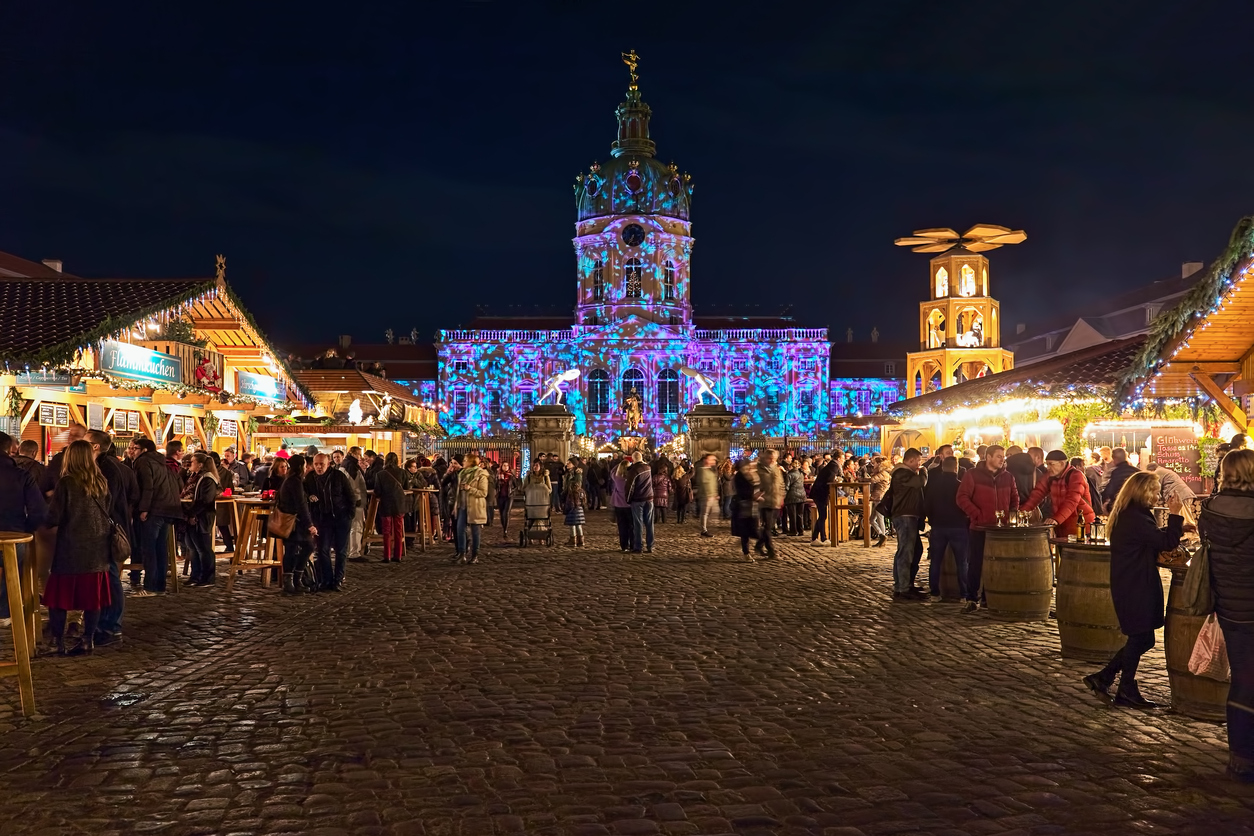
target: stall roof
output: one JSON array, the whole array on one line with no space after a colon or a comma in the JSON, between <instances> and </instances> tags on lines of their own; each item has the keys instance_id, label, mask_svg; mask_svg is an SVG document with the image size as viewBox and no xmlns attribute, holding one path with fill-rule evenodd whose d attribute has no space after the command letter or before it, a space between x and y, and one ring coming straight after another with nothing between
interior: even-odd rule
<instances>
[{"instance_id":1,"label":"stall roof","mask_svg":"<svg viewBox=\"0 0 1254 836\"><path fill-rule=\"evenodd\" d=\"M891 413L904 416L932 413L944 413L955 408L976 406L1019 398L1110 397L1121 374L1145 343L1146 335L1140 335L1085 348L1026 366L968 381L920 396L899 401L887 408Z\"/></svg>"},{"instance_id":2,"label":"stall roof","mask_svg":"<svg viewBox=\"0 0 1254 836\"><path fill-rule=\"evenodd\" d=\"M393 399L414 406L421 406L423 401L409 389L399 383L354 369L311 369L294 371L295 378L312 393L346 393L363 394L367 392L392 395Z\"/></svg>"},{"instance_id":3,"label":"stall roof","mask_svg":"<svg viewBox=\"0 0 1254 836\"><path fill-rule=\"evenodd\" d=\"M1176 307L1159 315L1152 325L1147 343L1132 359L1119 381L1117 396L1121 405L1150 399L1208 396L1243 429L1246 423L1244 413L1234 405L1225 391L1235 380L1251 377L1254 372L1254 282L1247 281L1254 272L1254 217L1246 216L1235 226L1227 247Z\"/></svg>"}]
</instances>

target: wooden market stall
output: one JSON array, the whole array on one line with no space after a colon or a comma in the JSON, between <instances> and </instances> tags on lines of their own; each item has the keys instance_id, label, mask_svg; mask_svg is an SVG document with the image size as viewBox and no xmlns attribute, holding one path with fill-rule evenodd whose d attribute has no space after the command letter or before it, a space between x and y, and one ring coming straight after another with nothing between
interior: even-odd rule
<instances>
[{"instance_id":1,"label":"wooden market stall","mask_svg":"<svg viewBox=\"0 0 1254 836\"><path fill-rule=\"evenodd\" d=\"M308 394L296 383L225 281L225 263L220 259L216 278L172 279L85 279L71 276L6 278L0 282L0 358L4 363L0 384L5 399L3 429L24 440L37 440L42 458L53 453L72 423L107 431L122 441L141 434L161 445L175 437L199 448L245 447L250 418L281 413L309 402Z\"/></svg>"}]
</instances>

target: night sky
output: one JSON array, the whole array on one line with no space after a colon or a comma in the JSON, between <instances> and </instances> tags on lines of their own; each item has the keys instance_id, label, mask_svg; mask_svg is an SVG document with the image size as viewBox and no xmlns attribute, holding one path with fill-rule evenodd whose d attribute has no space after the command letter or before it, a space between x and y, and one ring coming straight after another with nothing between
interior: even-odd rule
<instances>
[{"instance_id":1,"label":"night sky","mask_svg":"<svg viewBox=\"0 0 1254 836\"><path fill-rule=\"evenodd\" d=\"M31 259L60 258L78 275L140 277L212 275L214 253L226 253L229 279L268 333L278 341L381 340L383 329L433 331L469 322L478 304L506 313L512 304L567 314L574 305L574 175L608 155L628 77L618 53L635 48L659 157L694 175L693 299L697 307L772 313L791 303L801 324L905 338L916 334L917 303L927 294L926 258L891 245L916 228L993 223L1027 230L1026 243L991 252L991 282L1007 324L1080 311L1086 303L1180 273L1181 262L1215 258L1240 215L1254 210L1254 100L1248 39L1254 16L1246 3L814 3L810 14L772 12L772 3L748 6L557 3L464 2L385 4L110 4L49 2L8 4L0 14L0 249Z\"/></svg>"}]
</instances>

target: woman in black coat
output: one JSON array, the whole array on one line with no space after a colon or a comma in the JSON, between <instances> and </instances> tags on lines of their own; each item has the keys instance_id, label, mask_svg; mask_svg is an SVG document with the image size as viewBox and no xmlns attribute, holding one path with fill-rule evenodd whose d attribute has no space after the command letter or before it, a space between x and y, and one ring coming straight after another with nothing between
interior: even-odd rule
<instances>
[{"instance_id":1,"label":"woman in black coat","mask_svg":"<svg viewBox=\"0 0 1254 836\"><path fill-rule=\"evenodd\" d=\"M304 591L302 586L303 574L314 545L314 540L318 532L313 524L304 483L306 461L302 455L296 454L288 458L288 474L279 489L277 507L282 512L295 515L296 520L291 533L285 540L283 563L285 594L297 594Z\"/></svg>"},{"instance_id":2,"label":"woman in black coat","mask_svg":"<svg viewBox=\"0 0 1254 836\"><path fill-rule=\"evenodd\" d=\"M1141 656L1155 645L1155 630L1163 626L1165 605L1157 561L1160 552L1175 550L1181 539L1184 525L1179 498L1169 498L1169 520L1166 529L1158 529L1151 509L1159 496L1159 479L1155 473L1137 472L1126 481L1115 500L1108 520L1111 556L1111 594L1121 630L1128 639L1103 670L1084 678L1084 683L1093 693L1109 703L1111 699L1108 692L1118 672L1120 680L1114 704L1138 708L1154 708L1157 704L1141 696L1135 679Z\"/></svg>"},{"instance_id":3,"label":"woman in black coat","mask_svg":"<svg viewBox=\"0 0 1254 836\"><path fill-rule=\"evenodd\" d=\"M404 517L408 510L410 498L406 492L411 483L411 475L398 466L399 459L395 453L389 453L386 460L388 465L377 476L374 489L379 501L376 517L381 521L381 531L383 538L383 555L382 562L399 562L405 551Z\"/></svg>"},{"instance_id":4,"label":"woman in black coat","mask_svg":"<svg viewBox=\"0 0 1254 836\"><path fill-rule=\"evenodd\" d=\"M1224 636L1231 672L1231 682L1227 705L1227 733L1230 751L1228 774L1241 781L1254 782L1254 451L1241 449L1227 453L1221 463L1221 490L1204 504L1199 519L1199 529L1208 548L1210 577L1217 619Z\"/></svg>"},{"instance_id":5,"label":"woman in black coat","mask_svg":"<svg viewBox=\"0 0 1254 836\"><path fill-rule=\"evenodd\" d=\"M760 497L756 475L756 467L745 457L738 462L732 481L734 496L732 506L732 534L740 538L743 555L750 558L749 540L759 536L759 524L758 501Z\"/></svg>"},{"instance_id":6,"label":"woman in black coat","mask_svg":"<svg viewBox=\"0 0 1254 836\"><path fill-rule=\"evenodd\" d=\"M202 452L192 453L189 471L190 477L188 485L191 492L191 503L185 507L187 527L187 538L192 557L191 570L188 586L210 586L214 585L216 562L213 545L213 531L216 521L216 502L221 489L218 473L212 458Z\"/></svg>"}]
</instances>

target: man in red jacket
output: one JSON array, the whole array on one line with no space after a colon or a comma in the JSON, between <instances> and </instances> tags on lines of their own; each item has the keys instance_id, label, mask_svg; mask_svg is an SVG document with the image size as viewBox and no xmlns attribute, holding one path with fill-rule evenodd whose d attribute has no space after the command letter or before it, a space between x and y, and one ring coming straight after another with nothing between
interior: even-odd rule
<instances>
[{"instance_id":1,"label":"man in red jacket","mask_svg":"<svg viewBox=\"0 0 1254 836\"><path fill-rule=\"evenodd\" d=\"M984 527L998 525L997 512L1016 511L1019 506L1019 494L1014 477L1004 468L1006 458L1005 449L998 444L989 447L977 466L966 471L959 486L956 498L957 506L969 517L971 529L968 546L967 579L968 593L974 597L964 603L962 612L970 613L976 610L983 599L981 585L985 543Z\"/></svg>"},{"instance_id":2,"label":"man in red jacket","mask_svg":"<svg viewBox=\"0 0 1254 836\"><path fill-rule=\"evenodd\" d=\"M1088 525L1095 520L1095 514L1088 501L1088 487L1086 478L1083 472L1071 466L1064 452L1060 450L1053 450L1044 458L1049 476L1038 482L1021 508L1026 511L1034 510L1048 495L1052 506L1051 516L1044 522L1055 526L1055 536L1062 538L1076 534L1078 520L1081 514Z\"/></svg>"}]
</instances>

